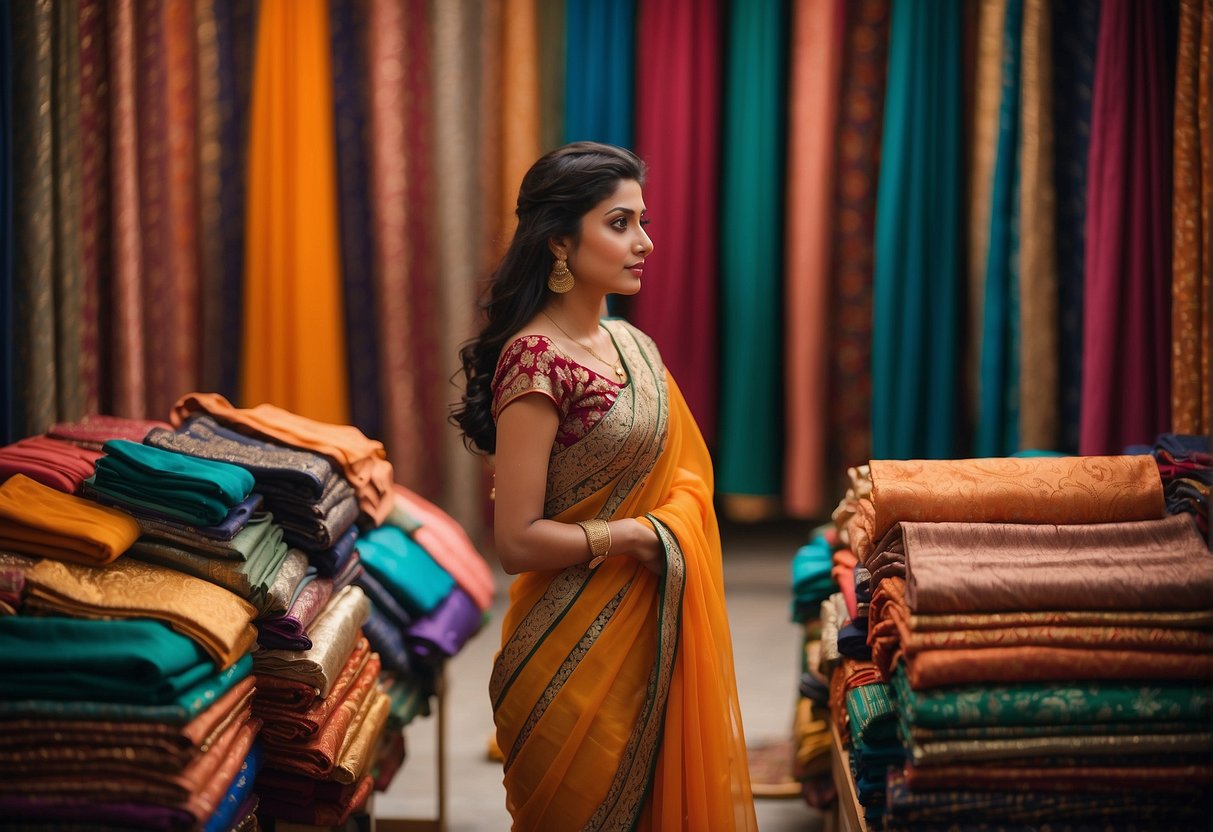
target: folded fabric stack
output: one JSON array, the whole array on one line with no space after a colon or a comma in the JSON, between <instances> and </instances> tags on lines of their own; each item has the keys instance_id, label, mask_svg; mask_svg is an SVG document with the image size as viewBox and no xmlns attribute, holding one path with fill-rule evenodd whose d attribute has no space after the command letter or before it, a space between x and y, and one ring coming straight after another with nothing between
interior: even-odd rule
<instances>
[{"instance_id":1,"label":"folded fabric stack","mask_svg":"<svg viewBox=\"0 0 1213 832\"><path fill-rule=\"evenodd\" d=\"M11 445L0 448L0 483L17 474L22 474L47 486L69 494L77 493L85 480L93 474L96 460L101 456L100 452L44 436L37 436L21 440Z\"/></svg>"},{"instance_id":2,"label":"folded fabric stack","mask_svg":"<svg viewBox=\"0 0 1213 832\"><path fill-rule=\"evenodd\" d=\"M340 825L365 804L373 788L372 765L387 722L391 699L379 687L380 660L362 634L371 603L357 586L346 585L334 594L308 631L313 646L306 650L258 648L253 661L259 683L253 711L264 720L265 766L256 783L262 816L302 823L329 826Z\"/></svg>"},{"instance_id":3,"label":"folded fabric stack","mask_svg":"<svg viewBox=\"0 0 1213 832\"><path fill-rule=\"evenodd\" d=\"M0 618L0 759L6 775L0 783L0 810L7 822L28 828L63 829L78 825L113 830L229 830L250 823L257 804L250 785L258 760L254 742L261 722L252 715L252 658L246 655L223 670L199 643L154 620L99 620L19 615ZM108 572L113 566L89 571Z\"/></svg>"},{"instance_id":4,"label":"folded fabric stack","mask_svg":"<svg viewBox=\"0 0 1213 832\"><path fill-rule=\"evenodd\" d=\"M141 443L151 430L158 428L170 428L169 424L162 421L93 414L86 416L77 422L62 422L54 424L46 433L49 438L69 442L78 446L100 452L106 442L115 439L122 439L137 443Z\"/></svg>"},{"instance_id":5,"label":"folded fabric stack","mask_svg":"<svg viewBox=\"0 0 1213 832\"><path fill-rule=\"evenodd\" d=\"M1198 798L1213 784L1207 683L1213 676L1213 561L1190 517L1165 517L1161 479L1151 456L870 463L871 490L851 507L848 536L873 585L868 643L883 680L892 683L894 709L866 702L849 707L852 724L878 712L881 734L895 721L907 761L888 775L886 829L918 829L982 823L1018 828L1060 823L1108 828L1190 828L1207 808Z\"/></svg>"},{"instance_id":6,"label":"folded fabric stack","mask_svg":"<svg viewBox=\"0 0 1213 832\"><path fill-rule=\"evenodd\" d=\"M1126 449L1128 453L1150 454L1154 456L1162 479L1168 514L1188 513L1194 517L1202 534L1209 538L1209 507L1210 491L1213 486L1213 455L1210 451L1210 438L1205 435L1182 435L1167 433L1160 435L1152 446L1136 446Z\"/></svg>"},{"instance_id":7,"label":"folded fabric stack","mask_svg":"<svg viewBox=\"0 0 1213 832\"><path fill-rule=\"evenodd\" d=\"M140 527L129 515L59 491L19 474L0 484L0 550L82 564L99 565L110 563L128 550L138 537Z\"/></svg>"},{"instance_id":8,"label":"folded fabric stack","mask_svg":"<svg viewBox=\"0 0 1213 832\"><path fill-rule=\"evenodd\" d=\"M359 506L353 487L325 456L312 451L288 447L242 434L204 414L189 417L177 431L159 429L151 431L144 442L152 446L199 458L236 464L250 472L256 481L255 489L264 499L265 507L282 527L286 542L313 555L313 564L324 575L331 576L342 568L353 552Z\"/></svg>"}]
</instances>

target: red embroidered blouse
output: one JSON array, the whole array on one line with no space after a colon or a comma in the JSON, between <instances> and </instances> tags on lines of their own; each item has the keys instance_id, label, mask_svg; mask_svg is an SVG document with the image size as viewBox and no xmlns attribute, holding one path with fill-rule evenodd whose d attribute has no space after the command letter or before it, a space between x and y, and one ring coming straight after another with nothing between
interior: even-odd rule
<instances>
[{"instance_id":1,"label":"red embroidered blouse","mask_svg":"<svg viewBox=\"0 0 1213 832\"><path fill-rule=\"evenodd\" d=\"M622 385L576 362L544 335L533 334L519 337L503 351L492 382L493 396L492 414L495 421L506 406L520 396L530 393L540 393L550 398L561 417L554 444L560 448L567 448L586 436L616 401Z\"/></svg>"}]
</instances>

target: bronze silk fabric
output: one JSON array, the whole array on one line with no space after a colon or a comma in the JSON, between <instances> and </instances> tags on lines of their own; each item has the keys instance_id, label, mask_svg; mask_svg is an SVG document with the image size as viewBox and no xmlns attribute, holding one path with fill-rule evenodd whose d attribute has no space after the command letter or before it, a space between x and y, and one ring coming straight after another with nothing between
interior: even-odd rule
<instances>
[{"instance_id":1,"label":"bronze silk fabric","mask_svg":"<svg viewBox=\"0 0 1213 832\"><path fill-rule=\"evenodd\" d=\"M908 607L917 614L1070 610L1145 611L1213 610L1213 560L1189 515L1180 515L1154 521L1081 525L1021 525L998 523L900 523L890 531L873 561L881 561L884 548L900 535L905 554Z\"/></svg>"},{"instance_id":2,"label":"bronze silk fabric","mask_svg":"<svg viewBox=\"0 0 1213 832\"><path fill-rule=\"evenodd\" d=\"M359 587L350 585L334 596L309 632L314 647L305 651L257 648L254 654L255 673L273 675L317 688L321 697L328 696L351 653L361 637L361 627L367 621L370 605L369 600Z\"/></svg>"},{"instance_id":3,"label":"bronze silk fabric","mask_svg":"<svg viewBox=\"0 0 1213 832\"><path fill-rule=\"evenodd\" d=\"M851 549L866 566L876 545L895 523L903 521L944 522L949 521L1019 523L1102 523L1163 518L1165 510L1161 479L1153 456L1114 456L1010 458L954 460L873 460L870 464L871 492L854 498L846 523Z\"/></svg>"},{"instance_id":4,"label":"bronze silk fabric","mask_svg":"<svg viewBox=\"0 0 1213 832\"><path fill-rule=\"evenodd\" d=\"M103 568L95 568L45 559L26 572L27 604L30 609L82 618L151 618L159 620L201 645L214 660L219 669L228 668L253 648L257 633L252 623L257 611L252 605L228 591L203 580L170 569L125 558Z\"/></svg>"}]
</instances>

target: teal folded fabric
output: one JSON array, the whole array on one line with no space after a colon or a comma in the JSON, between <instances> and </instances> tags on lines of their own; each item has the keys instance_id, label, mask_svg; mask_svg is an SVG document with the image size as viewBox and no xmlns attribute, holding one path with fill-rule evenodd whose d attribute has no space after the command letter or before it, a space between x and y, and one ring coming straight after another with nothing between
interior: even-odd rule
<instances>
[{"instance_id":1,"label":"teal folded fabric","mask_svg":"<svg viewBox=\"0 0 1213 832\"><path fill-rule=\"evenodd\" d=\"M252 673L253 665L252 654L247 654L231 667L208 676L167 703L154 705L95 701L39 699L0 700L0 720L27 718L58 718L68 720L76 720L161 722L172 725L187 724L212 705L229 690Z\"/></svg>"},{"instance_id":2,"label":"teal folded fabric","mask_svg":"<svg viewBox=\"0 0 1213 832\"><path fill-rule=\"evenodd\" d=\"M433 611L454 588L454 580L423 548L400 529L389 525L372 530L359 538L356 547L364 567L416 618Z\"/></svg>"},{"instance_id":3,"label":"teal folded fabric","mask_svg":"<svg viewBox=\"0 0 1213 832\"><path fill-rule=\"evenodd\" d=\"M216 672L215 665L195 641L172 631L167 625L151 620L95 620L48 617L9 616L0 619L0 697L7 699L66 699L143 704L168 704Z\"/></svg>"},{"instance_id":4,"label":"teal folded fabric","mask_svg":"<svg viewBox=\"0 0 1213 832\"><path fill-rule=\"evenodd\" d=\"M892 689L888 684L876 683L854 688L846 693L845 704L849 719L851 738L855 745L879 746L884 744L897 742L897 713L894 703Z\"/></svg>"},{"instance_id":5,"label":"teal folded fabric","mask_svg":"<svg viewBox=\"0 0 1213 832\"><path fill-rule=\"evenodd\" d=\"M253 477L247 470L235 465L192 457L182 454L124 440L111 440L102 447L107 455L98 460L95 474L87 483L102 493L137 506L158 511L189 523L206 526L221 522L233 507L248 497L254 485Z\"/></svg>"}]
</instances>

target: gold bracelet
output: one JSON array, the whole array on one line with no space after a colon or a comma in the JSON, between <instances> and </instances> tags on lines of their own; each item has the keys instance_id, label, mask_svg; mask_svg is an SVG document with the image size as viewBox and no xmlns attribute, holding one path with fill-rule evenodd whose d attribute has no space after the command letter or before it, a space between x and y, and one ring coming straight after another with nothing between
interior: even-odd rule
<instances>
[{"instance_id":1,"label":"gold bracelet","mask_svg":"<svg viewBox=\"0 0 1213 832\"><path fill-rule=\"evenodd\" d=\"M611 545L611 535L608 522L600 519L577 522L585 534L591 553L591 559L588 564L588 568L592 570L596 568L609 557Z\"/></svg>"}]
</instances>

